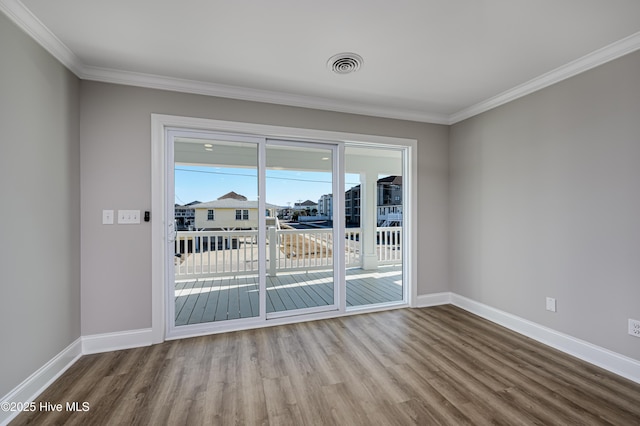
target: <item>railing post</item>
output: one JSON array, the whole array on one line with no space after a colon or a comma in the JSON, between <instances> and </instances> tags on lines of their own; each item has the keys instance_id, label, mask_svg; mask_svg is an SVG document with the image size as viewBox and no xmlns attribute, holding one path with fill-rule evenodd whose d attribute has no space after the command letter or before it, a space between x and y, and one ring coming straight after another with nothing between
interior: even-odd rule
<instances>
[{"instance_id":1,"label":"railing post","mask_svg":"<svg viewBox=\"0 0 640 426\"><path fill-rule=\"evenodd\" d=\"M378 268L379 260L379 250L377 239L377 220L376 216L377 212L376 198L377 184L377 173L366 172L360 174L361 184L361 221L360 225L361 229L360 241L362 269L367 270L374 270Z\"/></svg>"},{"instance_id":2,"label":"railing post","mask_svg":"<svg viewBox=\"0 0 640 426\"><path fill-rule=\"evenodd\" d=\"M269 270L268 274L271 276L276 276L277 268L277 257L278 242L277 238L278 238L276 231L277 230L275 226L268 227L269 235L269 260Z\"/></svg>"}]
</instances>

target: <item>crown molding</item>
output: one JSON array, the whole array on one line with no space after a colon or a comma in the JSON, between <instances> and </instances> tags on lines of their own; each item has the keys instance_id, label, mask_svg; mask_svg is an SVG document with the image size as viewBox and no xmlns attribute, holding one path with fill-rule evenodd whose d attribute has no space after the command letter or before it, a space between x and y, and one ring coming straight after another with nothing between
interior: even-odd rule
<instances>
[{"instance_id":1,"label":"crown molding","mask_svg":"<svg viewBox=\"0 0 640 426\"><path fill-rule=\"evenodd\" d=\"M344 101L339 101L323 98L241 87L141 73L96 67L85 66L83 69L82 78L88 80L180 92L275 104L363 115L439 124L449 124L449 117L445 114L436 114L413 110L384 107Z\"/></svg>"},{"instance_id":2,"label":"crown molding","mask_svg":"<svg viewBox=\"0 0 640 426\"><path fill-rule=\"evenodd\" d=\"M449 115L432 113L415 110L369 105L360 103L332 100L324 98L299 95L233 86L134 72L87 66L38 19L35 15L18 0L0 0L0 10L7 15L10 19L72 72L81 79L171 91L275 104L347 113L437 124L449 124Z\"/></svg>"},{"instance_id":3,"label":"crown molding","mask_svg":"<svg viewBox=\"0 0 640 426\"><path fill-rule=\"evenodd\" d=\"M332 100L323 98L254 89L141 73L88 66L82 63L76 55L45 26L31 11L18 0L0 0L0 10L21 29L78 77L82 79L179 92L283 105L397 119L440 124L448 124L450 118L445 114L433 114L420 111L377 106L358 103Z\"/></svg>"},{"instance_id":4,"label":"crown molding","mask_svg":"<svg viewBox=\"0 0 640 426\"><path fill-rule=\"evenodd\" d=\"M459 111L449 116L449 124L454 124L522 97L584 72L640 49L640 31L577 59L515 87L481 102Z\"/></svg>"},{"instance_id":5,"label":"crown molding","mask_svg":"<svg viewBox=\"0 0 640 426\"><path fill-rule=\"evenodd\" d=\"M83 65L77 56L48 29L37 17L18 0L0 0L0 10L21 29L26 33L73 73L80 77L82 71Z\"/></svg>"},{"instance_id":6,"label":"crown molding","mask_svg":"<svg viewBox=\"0 0 640 426\"><path fill-rule=\"evenodd\" d=\"M323 110L412 121L451 125L487 111L532 93L640 49L640 32L634 34L611 44L508 90L452 114L441 114L409 109L379 106L353 102L332 100L324 98L247 88L134 72L87 66L38 19L35 15L18 0L0 0L0 10L20 28L81 79L194 94Z\"/></svg>"}]
</instances>

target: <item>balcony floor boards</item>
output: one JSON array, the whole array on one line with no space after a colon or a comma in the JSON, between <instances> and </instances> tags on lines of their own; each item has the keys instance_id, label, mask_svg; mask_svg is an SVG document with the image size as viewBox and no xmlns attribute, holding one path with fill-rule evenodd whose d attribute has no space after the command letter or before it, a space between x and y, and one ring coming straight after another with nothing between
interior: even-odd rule
<instances>
[{"instance_id":1,"label":"balcony floor boards","mask_svg":"<svg viewBox=\"0 0 640 426\"><path fill-rule=\"evenodd\" d=\"M88 412L40 411L21 413L10 425L231 425L542 425L640 425L640 385L567 355L450 305L418 309L402 309L170 341L147 347L83 356L37 398L36 403L89 402Z\"/></svg>"},{"instance_id":2,"label":"balcony floor boards","mask_svg":"<svg viewBox=\"0 0 640 426\"><path fill-rule=\"evenodd\" d=\"M175 300L175 322L176 326L259 316L258 283L258 276L240 276L238 277L225 277L177 282L175 286L177 294ZM328 305L333 303L332 271L281 272L276 276L267 278L267 312L277 312ZM347 269L347 306L357 306L402 301L401 266L381 266L377 271L365 271L355 268Z\"/></svg>"}]
</instances>

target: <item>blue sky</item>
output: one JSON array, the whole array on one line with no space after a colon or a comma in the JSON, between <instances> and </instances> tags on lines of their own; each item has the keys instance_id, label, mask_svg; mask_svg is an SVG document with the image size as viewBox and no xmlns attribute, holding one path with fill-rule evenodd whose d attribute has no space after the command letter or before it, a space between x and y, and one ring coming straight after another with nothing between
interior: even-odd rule
<instances>
[{"instance_id":1,"label":"blue sky","mask_svg":"<svg viewBox=\"0 0 640 426\"><path fill-rule=\"evenodd\" d=\"M195 200L203 202L211 201L231 191L245 196L250 200L257 200L257 170L248 169L176 165L175 170L175 204L185 204ZM266 187L267 191L266 202L280 206L284 206L308 199L317 202L321 195L331 193L331 173L276 170L267 170L266 177ZM359 184L359 175L346 175L345 189L347 189Z\"/></svg>"}]
</instances>

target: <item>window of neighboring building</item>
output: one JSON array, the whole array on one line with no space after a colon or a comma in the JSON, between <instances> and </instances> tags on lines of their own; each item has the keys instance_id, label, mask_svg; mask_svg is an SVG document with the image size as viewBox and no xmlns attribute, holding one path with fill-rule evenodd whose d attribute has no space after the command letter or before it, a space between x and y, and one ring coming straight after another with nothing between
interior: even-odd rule
<instances>
[{"instance_id":1,"label":"window of neighboring building","mask_svg":"<svg viewBox=\"0 0 640 426\"><path fill-rule=\"evenodd\" d=\"M210 209L207 213L207 220L210 221L214 221L215 219L215 215L214 210Z\"/></svg>"},{"instance_id":2,"label":"window of neighboring building","mask_svg":"<svg viewBox=\"0 0 640 426\"><path fill-rule=\"evenodd\" d=\"M236 212L236 220L249 220L249 211L246 209L237 209Z\"/></svg>"}]
</instances>

